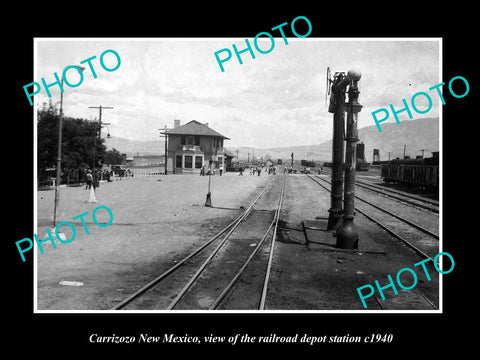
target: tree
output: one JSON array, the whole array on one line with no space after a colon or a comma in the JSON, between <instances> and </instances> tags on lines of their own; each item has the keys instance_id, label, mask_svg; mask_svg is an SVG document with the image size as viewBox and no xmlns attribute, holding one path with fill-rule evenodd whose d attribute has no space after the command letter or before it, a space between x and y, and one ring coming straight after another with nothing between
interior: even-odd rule
<instances>
[{"instance_id":1,"label":"tree","mask_svg":"<svg viewBox=\"0 0 480 360\"><path fill-rule=\"evenodd\" d=\"M64 115L62 129L62 147L61 162L62 170L71 169L98 167L101 163L106 151L106 147L103 139L98 139L98 123L76 118L66 117ZM58 127L59 117L54 107L50 105L48 108L44 108L38 111L37 116L37 166L39 181L43 181L48 175L46 170L50 168L56 168L58 152ZM95 165L93 156L94 152L94 143L95 145Z\"/></svg>"},{"instance_id":2,"label":"tree","mask_svg":"<svg viewBox=\"0 0 480 360\"><path fill-rule=\"evenodd\" d=\"M114 165L118 165L122 164L122 156L120 152L114 148L111 150L107 150L103 159L103 162L106 164Z\"/></svg>"},{"instance_id":3,"label":"tree","mask_svg":"<svg viewBox=\"0 0 480 360\"><path fill-rule=\"evenodd\" d=\"M39 181L46 179L47 175L47 169L56 167L56 153L58 134L58 115L55 114L55 109L51 106L37 112L37 169Z\"/></svg>"}]
</instances>

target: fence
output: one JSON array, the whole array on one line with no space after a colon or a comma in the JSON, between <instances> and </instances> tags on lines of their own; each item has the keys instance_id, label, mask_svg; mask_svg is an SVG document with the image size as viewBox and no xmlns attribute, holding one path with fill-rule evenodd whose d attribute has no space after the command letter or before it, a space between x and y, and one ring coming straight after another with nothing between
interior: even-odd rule
<instances>
[{"instance_id":1,"label":"fence","mask_svg":"<svg viewBox=\"0 0 480 360\"><path fill-rule=\"evenodd\" d=\"M165 173L164 172L163 168L139 168L137 169L129 169L129 170L125 172L123 176L119 176L115 174L112 178L113 181L121 181L133 179L145 178L153 176L163 175Z\"/></svg>"}]
</instances>

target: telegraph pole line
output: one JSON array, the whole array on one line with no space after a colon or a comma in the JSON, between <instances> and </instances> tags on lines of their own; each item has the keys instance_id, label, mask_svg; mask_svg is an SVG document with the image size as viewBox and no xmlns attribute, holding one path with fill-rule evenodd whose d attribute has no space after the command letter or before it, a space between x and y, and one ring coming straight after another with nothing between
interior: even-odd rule
<instances>
[{"instance_id":1,"label":"telegraph pole line","mask_svg":"<svg viewBox=\"0 0 480 360\"><path fill-rule=\"evenodd\" d=\"M164 148L165 146L164 153L164 175L167 175L168 154L168 130L170 130L172 129L168 129L166 125L165 125L163 130L165 131L160 133L161 134L160 137L162 137L162 135L165 139ZM162 130L161 128L157 130Z\"/></svg>"},{"instance_id":2,"label":"telegraph pole line","mask_svg":"<svg viewBox=\"0 0 480 360\"><path fill-rule=\"evenodd\" d=\"M114 109L113 107L109 107L100 105L101 106L94 107L96 106L91 106L88 108L94 108L99 109L99 121L98 119L99 125L99 138L101 138L101 134L102 120L102 109ZM110 125L110 123L103 123L106 125Z\"/></svg>"},{"instance_id":3,"label":"telegraph pole line","mask_svg":"<svg viewBox=\"0 0 480 360\"><path fill-rule=\"evenodd\" d=\"M98 130L98 135L99 141L101 141L102 115L102 109L113 109L113 107L106 107L101 105L97 107L93 106L89 107L90 108L94 108L99 109L99 113L98 126L97 124ZM92 169L93 181L95 185L96 179L96 174L95 170L96 166L96 144L97 132L95 132L94 138L93 155L93 160ZM102 123L106 125L110 125L110 123Z\"/></svg>"}]
</instances>

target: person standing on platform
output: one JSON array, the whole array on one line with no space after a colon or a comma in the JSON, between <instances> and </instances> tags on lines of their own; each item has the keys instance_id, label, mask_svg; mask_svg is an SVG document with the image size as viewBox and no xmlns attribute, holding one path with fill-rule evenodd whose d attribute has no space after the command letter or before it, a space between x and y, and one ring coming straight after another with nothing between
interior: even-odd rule
<instances>
[{"instance_id":1,"label":"person standing on platform","mask_svg":"<svg viewBox=\"0 0 480 360\"><path fill-rule=\"evenodd\" d=\"M87 170L86 181L86 188L84 189L90 189L92 185L93 179L93 178L92 174L90 170Z\"/></svg>"}]
</instances>

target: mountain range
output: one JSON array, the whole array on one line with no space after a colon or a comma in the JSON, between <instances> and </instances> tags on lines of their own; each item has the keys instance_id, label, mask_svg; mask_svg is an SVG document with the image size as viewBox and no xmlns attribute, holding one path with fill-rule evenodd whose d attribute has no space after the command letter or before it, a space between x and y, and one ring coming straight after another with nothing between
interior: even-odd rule
<instances>
[{"instance_id":1,"label":"mountain range","mask_svg":"<svg viewBox=\"0 0 480 360\"><path fill-rule=\"evenodd\" d=\"M380 160L388 160L389 155L391 159L398 157L402 158L405 145L405 155L415 158L418 155L422 155L422 149L424 157L430 157L432 151L439 151L439 119L438 118L426 118L415 120L402 121L400 124L394 123L382 124L382 132L379 132L375 125L365 127L358 130L358 134L359 142L363 142L365 146L365 161L373 162L373 149L379 149L380 155ZM255 157L266 157L270 156L273 159L290 159L291 153L294 152L294 159L299 159L323 161L331 161L332 155L332 140L316 145L296 146L266 149L253 149ZM246 148L239 148L239 158L248 158L248 153L252 154L252 149ZM236 155L236 149L228 149L235 153Z\"/></svg>"},{"instance_id":2,"label":"mountain range","mask_svg":"<svg viewBox=\"0 0 480 360\"><path fill-rule=\"evenodd\" d=\"M394 122L382 124L382 132L379 132L375 125L362 128L358 130L359 141L365 144L365 160L371 162L373 158L373 149L380 149L380 160L385 160L389 158L403 157L405 146L405 154L413 158L423 152L425 157L429 157L432 151L439 151L439 117L435 118L426 118L415 120L405 120L398 124ZM252 159L252 155L257 159L261 158L282 159L290 159L291 153L294 152L294 159L301 159L321 161L331 161L332 140L319 144L300 146L291 146L265 149L244 147L234 148L226 147L234 156L238 155L241 160ZM108 150L114 148L128 156L137 155L164 155L164 142L160 140L139 141L122 138L113 137L104 139Z\"/></svg>"}]
</instances>

